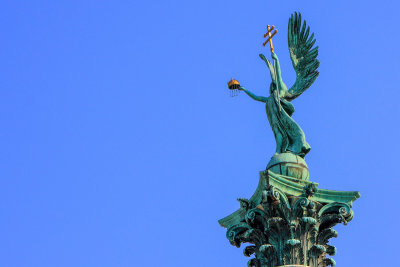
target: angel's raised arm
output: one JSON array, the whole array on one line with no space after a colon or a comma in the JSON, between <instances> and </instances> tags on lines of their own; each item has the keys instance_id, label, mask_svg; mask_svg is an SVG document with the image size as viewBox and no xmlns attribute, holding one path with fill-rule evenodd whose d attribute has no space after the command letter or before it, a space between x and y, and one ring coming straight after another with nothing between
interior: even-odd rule
<instances>
[{"instance_id":1,"label":"angel's raised arm","mask_svg":"<svg viewBox=\"0 0 400 267\"><path fill-rule=\"evenodd\" d=\"M275 69L276 77L278 81L276 82L283 83L281 72L279 60L277 55L276 55L273 51L271 55L275 63Z\"/></svg>"}]
</instances>

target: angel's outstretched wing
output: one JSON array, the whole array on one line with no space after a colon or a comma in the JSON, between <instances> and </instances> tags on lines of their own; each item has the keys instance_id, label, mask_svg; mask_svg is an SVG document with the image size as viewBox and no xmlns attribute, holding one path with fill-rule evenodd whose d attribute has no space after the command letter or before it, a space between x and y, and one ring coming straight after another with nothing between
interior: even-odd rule
<instances>
[{"instance_id":1,"label":"angel's outstretched wing","mask_svg":"<svg viewBox=\"0 0 400 267\"><path fill-rule=\"evenodd\" d=\"M309 37L310 29L311 28L306 26L306 21L302 24L301 14L296 12L289 18L288 31L288 42L290 55L293 66L296 72L296 83L289 89L288 94L284 97L289 101L294 99L303 93L307 89L308 89L319 75L318 68L320 63L316 58L318 54L318 47L312 48L316 41L314 38L314 32Z\"/></svg>"}]
</instances>

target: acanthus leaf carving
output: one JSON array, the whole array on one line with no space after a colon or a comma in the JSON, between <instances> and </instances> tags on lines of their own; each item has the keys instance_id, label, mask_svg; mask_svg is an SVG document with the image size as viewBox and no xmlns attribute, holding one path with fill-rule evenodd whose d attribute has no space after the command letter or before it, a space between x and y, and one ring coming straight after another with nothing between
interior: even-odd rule
<instances>
[{"instance_id":1,"label":"acanthus leaf carving","mask_svg":"<svg viewBox=\"0 0 400 267\"><path fill-rule=\"evenodd\" d=\"M261 194L261 200L256 203L245 198L238 199L244 212L241 221L228 228L227 237L231 244L239 248L242 243L254 244L244 248L243 254L248 257L254 254L255 258L249 260L248 266L272 267L287 264L312 264L312 266L323 266L332 265L333 261L324 257L328 255L336 255L336 248L327 244L330 238L337 237L337 232L331 228L338 223L343 223L352 218L353 214L349 205L337 202L326 204L322 204L314 201L308 196L289 197L271 185L266 185Z\"/></svg>"}]
</instances>

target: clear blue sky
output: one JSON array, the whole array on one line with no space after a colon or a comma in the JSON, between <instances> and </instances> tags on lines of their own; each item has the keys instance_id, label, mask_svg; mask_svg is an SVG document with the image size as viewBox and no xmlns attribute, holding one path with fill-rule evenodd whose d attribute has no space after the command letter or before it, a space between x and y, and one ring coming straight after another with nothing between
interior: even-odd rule
<instances>
[{"instance_id":1,"label":"clear blue sky","mask_svg":"<svg viewBox=\"0 0 400 267\"><path fill-rule=\"evenodd\" d=\"M246 88L260 95L267 95L270 79L266 66L258 57L260 51L271 57L262 45L266 24L274 24L279 30L274 43L281 62L285 82L291 86L295 77L287 48L287 20L292 12L300 11L315 33L320 50L320 76L311 88L294 102L296 110L294 118L302 127L312 148L306 159L310 169L310 180L320 183L321 188L340 190L360 190L362 197L354 203L355 219L347 226L338 226L339 237L331 242L339 248L335 259L339 266L388 266L397 261L399 233L398 193L400 189L399 166L400 28L398 13L400 5L398 1L304 1L222 1L218 0L192 1L5 1L0 6L0 172L1 176L0 197L0 267L83 267L124 266L175 267L246 266L247 259L240 250L230 245L217 221L238 208L237 197L250 197L257 185L259 171L263 170L275 149L274 139L268 124L264 106L243 95L230 99L226 83L232 77L237 78Z\"/></svg>"}]
</instances>

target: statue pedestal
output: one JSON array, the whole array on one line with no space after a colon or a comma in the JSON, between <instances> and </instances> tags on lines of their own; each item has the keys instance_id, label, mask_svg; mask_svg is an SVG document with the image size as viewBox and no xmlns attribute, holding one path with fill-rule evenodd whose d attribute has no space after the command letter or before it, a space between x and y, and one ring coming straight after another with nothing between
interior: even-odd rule
<instances>
[{"instance_id":1,"label":"statue pedestal","mask_svg":"<svg viewBox=\"0 0 400 267\"><path fill-rule=\"evenodd\" d=\"M272 172L271 169L260 172L260 179L256 191L250 199L238 199L240 203L240 209L219 221L220 225L227 228L227 237L231 244L238 247L243 243L254 244L244 248L244 255L249 257L253 255L256 256L248 261L248 266L261 267L292 266L311 266L316 267L335 266L335 260L325 257L329 255L334 256L337 248L327 244L330 238L337 237L337 232L332 228L339 223L346 224L353 219L352 203L361 195L356 191L347 192L317 189L317 184L302 179L286 176Z\"/></svg>"}]
</instances>

